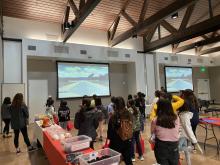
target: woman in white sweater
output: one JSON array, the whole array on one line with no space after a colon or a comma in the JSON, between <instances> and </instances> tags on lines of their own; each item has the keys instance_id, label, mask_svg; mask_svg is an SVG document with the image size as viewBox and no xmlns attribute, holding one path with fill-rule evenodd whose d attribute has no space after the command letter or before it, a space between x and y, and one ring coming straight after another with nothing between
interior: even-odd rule
<instances>
[{"instance_id":1,"label":"woman in white sweater","mask_svg":"<svg viewBox=\"0 0 220 165\"><path fill-rule=\"evenodd\" d=\"M190 152L190 146L188 146L188 141L189 141L193 144L197 146L201 153L203 153L201 147L200 147L196 138L194 134L192 129L190 120L192 119L193 115L193 113L189 111L189 107L187 101L185 101L183 106L179 109L180 126L180 130L179 147L179 151L181 151L185 153L186 161L187 161L187 165L191 165Z\"/></svg>"}]
</instances>

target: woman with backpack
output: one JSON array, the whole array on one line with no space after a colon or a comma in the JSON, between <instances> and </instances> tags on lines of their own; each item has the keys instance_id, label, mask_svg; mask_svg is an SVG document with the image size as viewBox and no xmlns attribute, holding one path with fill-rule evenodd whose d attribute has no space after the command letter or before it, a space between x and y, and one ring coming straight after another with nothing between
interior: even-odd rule
<instances>
[{"instance_id":1,"label":"woman with backpack","mask_svg":"<svg viewBox=\"0 0 220 165\"><path fill-rule=\"evenodd\" d=\"M90 148L94 149L94 145L93 145L95 140L97 136L96 128L97 129L99 125L99 114L95 109L90 106L91 105L91 101L89 98L85 97L82 101L81 109L76 113L74 123L74 127L79 130L78 133L78 135L85 135L92 138L92 142L90 144Z\"/></svg>"},{"instance_id":2,"label":"woman with backpack","mask_svg":"<svg viewBox=\"0 0 220 165\"><path fill-rule=\"evenodd\" d=\"M132 128L133 128L132 123L133 120L132 117L131 113L127 110L125 106L125 102L123 98L121 97L116 97L114 102L115 106L114 113L111 117L109 121L107 135L107 137L110 141L109 148L110 148L122 154L123 158L124 161L126 165L131 165L133 164L131 158L132 157L131 152L131 141L133 133Z\"/></svg>"},{"instance_id":3,"label":"woman with backpack","mask_svg":"<svg viewBox=\"0 0 220 165\"><path fill-rule=\"evenodd\" d=\"M64 129L66 130L67 128L67 123L70 119L70 110L68 106L67 105L67 101L63 100L61 100L59 109L58 110L59 125Z\"/></svg>"},{"instance_id":4,"label":"woman with backpack","mask_svg":"<svg viewBox=\"0 0 220 165\"><path fill-rule=\"evenodd\" d=\"M143 155L143 153L140 141L140 135L141 123L140 121L141 115L139 110L136 106L135 108L135 104L134 100L128 100L128 109L131 114L132 114L133 118L133 131L132 144L131 151L132 157L132 161L135 162L135 145L136 143L138 152L139 156L139 158L142 162L144 160Z\"/></svg>"},{"instance_id":5,"label":"woman with backpack","mask_svg":"<svg viewBox=\"0 0 220 165\"><path fill-rule=\"evenodd\" d=\"M179 125L180 125L178 116L174 113L172 105L169 99L160 99L157 103L157 109L156 113L157 117L152 121L151 126L151 136L155 136L155 140L149 139L151 140L149 140L152 144L155 141L154 153L156 158L157 162L158 163L162 165L178 165L179 157L178 147L179 133Z\"/></svg>"}]
</instances>

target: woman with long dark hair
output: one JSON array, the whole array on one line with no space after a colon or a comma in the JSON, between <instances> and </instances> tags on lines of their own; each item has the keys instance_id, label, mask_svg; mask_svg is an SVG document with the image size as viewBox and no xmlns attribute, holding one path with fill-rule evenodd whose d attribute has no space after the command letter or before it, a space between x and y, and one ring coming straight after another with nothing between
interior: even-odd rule
<instances>
[{"instance_id":1,"label":"woman with long dark hair","mask_svg":"<svg viewBox=\"0 0 220 165\"><path fill-rule=\"evenodd\" d=\"M107 137L110 141L109 147L112 149L121 153L123 157L123 159L126 165L132 165L131 157L132 157L131 153L131 149L132 129L132 118L131 113L127 110L125 106L125 102L123 98L121 97L116 97L114 103L114 108L115 106L114 112L109 121L107 135ZM122 124L124 120L126 120L131 124L128 124L125 131L127 131L128 134L123 137L121 133L123 128Z\"/></svg>"},{"instance_id":2,"label":"woman with long dark hair","mask_svg":"<svg viewBox=\"0 0 220 165\"><path fill-rule=\"evenodd\" d=\"M179 130L179 120L178 116L174 113L171 102L167 99L160 99L157 103L157 117L152 121L151 126L151 134L155 134L155 146L154 151L157 162L158 163L162 165L177 165L178 163L179 154L178 150Z\"/></svg>"},{"instance_id":3,"label":"woman with long dark hair","mask_svg":"<svg viewBox=\"0 0 220 165\"><path fill-rule=\"evenodd\" d=\"M135 108L135 101L133 100L128 100L128 104L127 102L129 112L132 114L133 118L133 130L132 145L131 149L132 159L133 163L135 160L135 144L137 145L138 155L139 153L139 158L142 162L144 160L143 156L143 152L141 147L140 138L141 120L140 122L141 115L139 110L136 106Z\"/></svg>"},{"instance_id":4,"label":"woman with long dark hair","mask_svg":"<svg viewBox=\"0 0 220 165\"><path fill-rule=\"evenodd\" d=\"M10 137L9 132L9 127L11 119L10 108L11 105L11 101L10 97L5 97L3 103L1 107L1 113L2 121L3 121L5 125L3 131L3 138L8 137Z\"/></svg>"},{"instance_id":5,"label":"woman with long dark hair","mask_svg":"<svg viewBox=\"0 0 220 165\"><path fill-rule=\"evenodd\" d=\"M12 103L10 111L11 113L11 126L14 131L14 143L16 150L16 152L17 154L21 152L19 146L19 133L21 132L23 136L25 142L28 148L28 151L31 151L35 149L32 145L31 147L30 141L28 136L27 127L29 116L29 114L28 109L23 100L23 94L21 93L17 93L14 97Z\"/></svg>"},{"instance_id":6,"label":"woman with long dark hair","mask_svg":"<svg viewBox=\"0 0 220 165\"><path fill-rule=\"evenodd\" d=\"M81 109L76 113L74 123L74 127L79 130L78 133L78 135L86 135L92 138L92 143L91 141L90 146L93 150L94 149L94 145L93 145L95 140L97 136L96 128L97 130L99 123L99 115L95 109L90 106L91 105L91 101L89 98L85 97L82 101Z\"/></svg>"}]
</instances>

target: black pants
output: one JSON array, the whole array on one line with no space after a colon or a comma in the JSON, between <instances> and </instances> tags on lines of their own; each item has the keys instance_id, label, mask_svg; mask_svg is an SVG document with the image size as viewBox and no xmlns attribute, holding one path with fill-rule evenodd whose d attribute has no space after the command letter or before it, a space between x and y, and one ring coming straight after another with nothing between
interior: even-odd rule
<instances>
[{"instance_id":1,"label":"black pants","mask_svg":"<svg viewBox=\"0 0 220 165\"><path fill-rule=\"evenodd\" d=\"M94 150L94 141L91 141L90 144L90 148Z\"/></svg>"},{"instance_id":2,"label":"black pants","mask_svg":"<svg viewBox=\"0 0 220 165\"><path fill-rule=\"evenodd\" d=\"M131 152L132 158L135 158L135 153L134 152L135 148L135 144L136 144L139 156L139 157L143 155L143 154L140 142L140 131L136 131L134 132L133 133L132 141Z\"/></svg>"},{"instance_id":3,"label":"black pants","mask_svg":"<svg viewBox=\"0 0 220 165\"><path fill-rule=\"evenodd\" d=\"M3 119L5 125L3 131L4 134L9 134L9 129L10 121L12 120L8 119Z\"/></svg>"},{"instance_id":4,"label":"black pants","mask_svg":"<svg viewBox=\"0 0 220 165\"><path fill-rule=\"evenodd\" d=\"M19 146L19 142L18 144L19 138L19 136L20 130L22 134L25 142L28 147L31 146L27 131L27 127L26 126L22 128L17 130L14 130L14 135L15 133L14 140L14 144L17 149Z\"/></svg>"},{"instance_id":5,"label":"black pants","mask_svg":"<svg viewBox=\"0 0 220 165\"><path fill-rule=\"evenodd\" d=\"M162 165L178 165L179 158L178 143L179 142L171 142L165 141L161 141L157 139L156 139L154 151L157 162L158 163Z\"/></svg>"},{"instance_id":6,"label":"black pants","mask_svg":"<svg viewBox=\"0 0 220 165\"><path fill-rule=\"evenodd\" d=\"M110 141L110 146L108 147L122 154L123 159L126 165L133 165L133 164L131 160L131 140L125 140L127 141L113 142Z\"/></svg>"},{"instance_id":7,"label":"black pants","mask_svg":"<svg viewBox=\"0 0 220 165\"><path fill-rule=\"evenodd\" d=\"M194 134L196 137L196 129L198 124L196 123L191 123L191 126Z\"/></svg>"}]
</instances>

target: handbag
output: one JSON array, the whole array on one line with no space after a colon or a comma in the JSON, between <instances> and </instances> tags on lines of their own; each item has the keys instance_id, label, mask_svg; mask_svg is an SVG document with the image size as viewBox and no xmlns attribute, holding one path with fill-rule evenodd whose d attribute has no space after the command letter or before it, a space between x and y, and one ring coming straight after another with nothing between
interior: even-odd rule
<instances>
[{"instance_id":1,"label":"handbag","mask_svg":"<svg viewBox=\"0 0 220 165\"><path fill-rule=\"evenodd\" d=\"M141 135L140 136L140 143L143 155L145 152L145 146L144 141ZM136 143L136 153L138 153L138 148Z\"/></svg>"},{"instance_id":2,"label":"handbag","mask_svg":"<svg viewBox=\"0 0 220 165\"><path fill-rule=\"evenodd\" d=\"M109 140L107 138L104 145L102 148L102 149L109 148Z\"/></svg>"},{"instance_id":3,"label":"handbag","mask_svg":"<svg viewBox=\"0 0 220 165\"><path fill-rule=\"evenodd\" d=\"M70 131L74 128L74 125L72 121L67 121L67 130Z\"/></svg>"}]
</instances>

